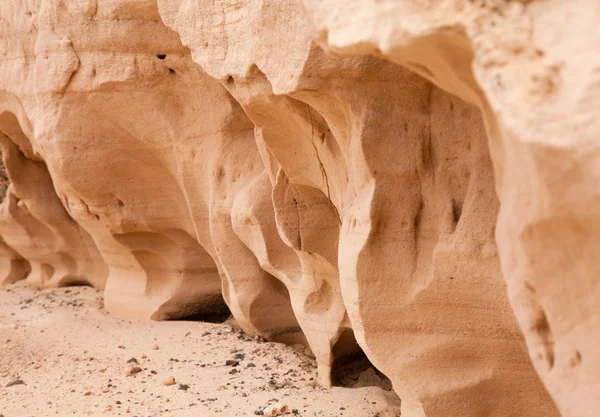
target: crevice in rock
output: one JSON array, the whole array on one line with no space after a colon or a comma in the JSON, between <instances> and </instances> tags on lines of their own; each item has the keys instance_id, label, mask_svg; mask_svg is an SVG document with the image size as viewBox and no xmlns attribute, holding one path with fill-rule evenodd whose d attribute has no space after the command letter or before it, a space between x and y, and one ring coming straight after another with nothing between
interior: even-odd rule
<instances>
[{"instance_id":1,"label":"crevice in rock","mask_svg":"<svg viewBox=\"0 0 600 417\"><path fill-rule=\"evenodd\" d=\"M2 153L0 150L0 203L1 203L5 200L7 190L10 184L10 181L8 177L4 163L2 159Z\"/></svg>"},{"instance_id":2,"label":"crevice in rock","mask_svg":"<svg viewBox=\"0 0 600 417\"><path fill-rule=\"evenodd\" d=\"M334 361L332 367L332 385L349 388L361 388L371 386L375 386L388 391L392 389L392 384L390 380L372 364L358 344L351 329L346 329L340 336L332 351L334 357Z\"/></svg>"},{"instance_id":3,"label":"crevice in rock","mask_svg":"<svg viewBox=\"0 0 600 417\"><path fill-rule=\"evenodd\" d=\"M315 136L314 125L312 120L311 109L307 103L306 105L309 119L311 127L311 143L314 149L316 156L327 190L327 196L331 204L335 211L340 225L342 224L340 214L337 208L331 199L331 191L328 176L323 163L319 154L317 147L313 141ZM320 136L323 140L324 135Z\"/></svg>"},{"instance_id":4,"label":"crevice in rock","mask_svg":"<svg viewBox=\"0 0 600 417\"><path fill-rule=\"evenodd\" d=\"M462 205L457 200L453 200L452 203L453 224L455 229L458 224L462 215Z\"/></svg>"},{"instance_id":5,"label":"crevice in rock","mask_svg":"<svg viewBox=\"0 0 600 417\"><path fill-rule=\"evenodd\" d=\"M90 283L84 280L76 279L71 280L73 281L64 281L66 280L61 281L58 285L58 287L93 287Z\"/></svg>"}]
</instances>

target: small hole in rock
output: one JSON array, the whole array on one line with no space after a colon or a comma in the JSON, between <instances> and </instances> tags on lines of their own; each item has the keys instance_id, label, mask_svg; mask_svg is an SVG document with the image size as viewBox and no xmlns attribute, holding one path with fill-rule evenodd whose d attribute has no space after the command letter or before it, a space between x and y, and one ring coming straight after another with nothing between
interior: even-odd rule
<instances>
[{"instance_id":1,"label":"small hole in rock","mask_svg":"<svg viewBox=\"0 0 600 417\"><path fill-rule=\"evenodd\" d=\"M170 68L169 69L169 73L174 74L176 73L174 69Z\"/></svg>"},{"instance_id":2,"label":"small hole in rock","mask_svg":"<svg viewBox=\"0 0 600 417\"><path fill-rule=\"evenodd\" d=\"M462 213L462 207L461 203L455 200L453 200L452 204L453 218L455 226L459 223Z\"/></svg>"},{"instance_id":3,"label":"small hole in rock","mask_svg":"<svg viewBox=\"0 0 600 417\"><path fill-rule=\"evenodd\" d=\"M159 54L157 55L156 55L158 59L162 60L166 59L166 55L164 54Z\"/></svg>"},{"instance_id":4,"label":"small hole in rock","mask_svg":"<svg viewBox=\"0 0 600 417\"><path fill-rule=\"evenodd\" d=\"M230 84L234 83L234 78L231 76L230 75L227 79L227 83Z\"/></svg>"}]
</instances>

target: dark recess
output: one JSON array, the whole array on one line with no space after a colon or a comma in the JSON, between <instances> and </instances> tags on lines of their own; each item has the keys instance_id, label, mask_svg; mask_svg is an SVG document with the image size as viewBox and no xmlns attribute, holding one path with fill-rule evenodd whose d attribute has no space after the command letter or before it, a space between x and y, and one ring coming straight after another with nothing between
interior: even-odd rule
<instances>
[{"instance_id":1,"label":"dark recess","mask_svg":"<svg viewBox=\"0 0 600 417\"><path fill-rule=\"evenodd\" d=\"M333 349L333 353L335 358L332 367L332 385L350 388L359 388L367 386L378 386L374 381L359 381L360 375L371 367L377 376L382 379L382 385L386 385L386 389L391 389L391 381L372 364L356 341L352 330L349 329L343 332Z\"/></svg>"},{"instance_id":2,"label":"dark recess","mask_svg":"<svg viewBox=\"0 0 600 417\"><path fill-rule=\"evenodd\" d=\"M210 306L188 306L180 311L181 315L168 317L166 319L171 320L192 321L196 321L212 323L223 323L231 317L231 312L223 299L222 298L216 302L210 304Z\"/></svg>"}]
</instances>

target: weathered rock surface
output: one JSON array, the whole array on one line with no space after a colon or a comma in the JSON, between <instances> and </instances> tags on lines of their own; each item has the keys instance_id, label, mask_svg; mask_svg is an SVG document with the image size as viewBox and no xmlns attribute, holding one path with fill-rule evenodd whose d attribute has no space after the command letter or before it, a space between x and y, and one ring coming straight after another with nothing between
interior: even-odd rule
<instances>
[{"instance_id":1,"label":"weathered rock surface","mask_svg":"<svg viewBox=\"0 0 600 417\"><path fill-rule=\"evenodd\" d=\"M105 289L105 308L123 317L170 319L222 311L225 303L243 330L274 340L308 344L317 358L321 383L328 385L337 359L362 349L375 366L391 379L407 416L594 416L600 406L600 359L593 354L600 332L600 291L595 250L600 244L594 221L598 203L597 134L598 60L594 54L600 10L592 1L470 1L422 2L415 0L366 1L198 0L38 0L27 3L13 0L0 3L0 142L3 164L0 170L0 283L25 279L37 287L86 283Z\"/></svg>"}]
</instances>

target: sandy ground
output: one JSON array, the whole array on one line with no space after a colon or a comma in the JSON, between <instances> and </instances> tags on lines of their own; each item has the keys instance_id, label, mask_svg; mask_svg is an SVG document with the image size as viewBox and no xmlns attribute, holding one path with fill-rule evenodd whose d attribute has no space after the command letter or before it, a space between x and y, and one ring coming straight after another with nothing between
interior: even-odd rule
<instances>
[{"instance_id":1,"label":"sandy ground","mask_svg":"<svg viewBox=\"0 0 600 417\"><path fill-rule=\"evenodd\" d=\"M163 416L258 416L265 407L277 403L288 405L288 416L351 417L400 417L399 401L394 393L375 387L322 389L316 385L316 365L304 350L276 343L267 343L255 340L227 325L188 321L162 322L121 320L106 314L102 307L102 293L87 286L49 290L35 290L18 283L0 292L0 417L85 416L94 415L144 417ZM175 385L164 385L165 379L175 378ZM24 384L10 385L16 381Z\"/></svg>"}]
</instances>

